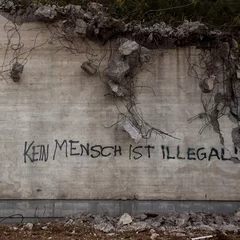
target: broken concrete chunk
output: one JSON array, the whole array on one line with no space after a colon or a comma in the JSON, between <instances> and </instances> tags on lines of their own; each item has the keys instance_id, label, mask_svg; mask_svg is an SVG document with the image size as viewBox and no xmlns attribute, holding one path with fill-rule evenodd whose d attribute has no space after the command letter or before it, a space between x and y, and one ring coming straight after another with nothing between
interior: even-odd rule
<instances>
[{"instance_id":1,"label":"broken concrete chunk","mask_svg":"<svg viewBox=\"0 0 240 240\"><path fill-rule=\"evenodd\" d=\"M238 48L238 42L234 39L232 39L231 48L235 50L239 49Z\"/></svg>"},{"instance_id":2,"label":"broken concrete chunk","mask_svg":"<svg viewBox=\"0 0 240 240\"><path fill-rule=\"evenodd\" d=\"M9 12L15 5L14 6L14 2L10 1L7 1L4 6L4 10Z\"/></svg>"},{"instance_id":3,"label":"broken concrete chunk","mask_svg":"<svg viewBox=\"0 0 240 240\"><path fill-rule=\"evenodd\" d=\"M142 139L142 135L140 131L130 120L126 119L123 125L123 129L127 132L134 141L136 143L137 143Z\"/></svg>"},{"instance_id":4,"label":"broken concrete chunk","mask_svg":"<svg viewBox=\"0 0 240 240\"><path fill-rule=\"evenodd\" d=\"M236 211L235 216L240 217L240 207L237 212Z\"/></svg>"},{"instance_id":5,"label":"broken concrete chunk","mask_svg":"<svg viewBox=\"0 0 240 240\"><path fill-rule=\"evenodd\" d=\"M95 2L90 2L88 5L88 7L90 11L91 12L95 13L99 13L100 11L103 12L104 10L104 8L102 4Z\"/></svg>"},{"instance_id":6,"label":"broken concrete chunk","mask_svg":"<svg viewBox=\"0 0 240 240\"><path fill-rule=\"evenodd\" d=\"M139 51L139 46L140 48L139 44L134 41L131 41L129 40L120 45L119 50L120 54L124 56L128 56L132 54L132 53L137 51L138 49Z\"/></svg>"},{"instance_id":7,"label":"broken concrete chunk","mask_svg":"<svg viewBox=\"0 0 240 240\"><path fill-rule=\"evenodd\" d=\"M160 235L156 233L152 233L152 235L150 237L151 240L156 240L159 236Z\"/></svg>"},{"instance_id":8,"label":"broken concrete chunk","mask_svg":"<svg viewBox=\"0 0 240 240\"><path fill-rule=\"evenodd\" d=\"M97 71L97 67L98 69L97 65L96 65L90 61L85 61L87 62L83 62L83 64L81 66L82 69L90 75L92 75L96 73Z\"/></svg>"},{"instance_id":9,"label":"broken concrete chunk","mask_svg":"<svg viewBox=\"0 0 240 240\"><path fill-rule=\"evenodd\" d=\"M107 223L104 222L97 224L94 225L95 230L96 229L102 231L106 233L112 232L116 230L115 229L114 227L111 223Z\"/></svg>"},{"instance_id":10,"label":"broken concrete chunk","mask_svg":"<svg viewBox=\"0 0 240 240\"><path fill-rule=\"evenodd\" d=\"M237 79L240 79L240 70L237 70Z\"/></svg>"},{"instance_id":11,"label":"broken concrete chunk","mask_svg":"<svg viewBox=\"0 0 240 240\"><path fill-rule=\"evenodd\" d=\"M120 56L118 55L117 55L111 59L109 64L108 73L109 78L115 82L120 83L126 77L130 70L130 67L128 63L122 60Z\"/></svg>"},{"instance_id":12,"label":"broken concrete chunk","mask_svg":"<svg viewBox=\"0 0 240 240\"><path fill-rule=\"evenodd\" d=\"M12 69L10 75L13 81L15 82L19 82L20 79L23 72L24 66L21 64L17 62L13 64Z\"/></svg>"},{"instance_id":13,"label":"broken concrete chunk","mask_svg":"<svg viewBox=\"0 0 240 240\"><path fill-rule=\"evenodd\" d=\"M45 5L46 6L41 6L35 11L34 15L40 19L38 20L42 20L44 21L49 20L53 20L57 15L57 13L53 7Z\"/></svg>"},{"instance_id":14,"label":"broken concrete chunk","mask_svg":"<svg viewBox=\"0 0 240 240\"><path fill-rule=\"evenodd\" d=\"M25 228L31 231L32 230L34 225L31 223L27 223L25 226Z\"/></svg>"},{"instance_id":15,"label":"broken concrete chunk","mask_svg":"<svg viewBox=\"0 0 240 240\"><path fill-rule=\"evenodd\" d=\"M140 61L141 63L145 63L149 62L150 58L150 50L146 49L148 48L142 47L140 49Z\"/></svg>"},{"instance_id":16,"label":"broken concrete chunk","mask_svg":"<svg viewBox=\"0 0 240 240\"><path fill-rule=\"evenodd\" d=\"M214 88L216 81L216 76L212 75L209 78L205 79L204 80L200 82L199 86L201 89L203 93L210 93Z\"/></svg>"},{"instance_id":17,"label":"broken concrete chunk","mask_svg":"<svg viewBox=\"0 0 240 240\"><path fill-rule=\"evenodd\" d=\"M235 146L240 149L240 127L235 127L237 128L233 128L232 131L232 141Z\"/></svg>"},{"instance_id":18,"label":"broken concrete chunk","mask_svg":"<svg viewBox=\"0 0 240 240\"><path fill-rule=\"evenodd\" d=\"M82 35L86 35L87 25L87 24L84 20L80 19L77 19L76 22L76 26L74 30L75 33Z\"/></svg>"},{"instance_id":19,"label":"broken concrete chunk","mask_svg":"<svg viewBox=\"0 0 240 240\"><path fill-rule=\"evenodd\" d=\"M225 59L229 57L230 51L230 46L228 42L222 42L219 47L219 52L221 57Z\"/></svg>"},{"instance_id":20,"label":"broken concrete chunk","mask_svg":"<svg viewBox=\"0 0 240 240\"><path fill-rule=\"evenodd\" d=\"M116 94L116 95L120 97L123 96L124 96L123 90L122 92L120 85L119 87L119 84L116 83L110 80L109 82L108 80L108 84L111 89L112 92Z\"/></svg>"},{"instance_id":21,"label":"broken concrete chunk","mask_svg":"<svg viewBox=\"0 0 240 240\"><path fill-rule=\"evenodd\" d=\"M124 213L121 217L118 223L120 225L126 225L132 223L132 221L133 221L131 216L127 213Z\"/></svg>"}]
</instances>

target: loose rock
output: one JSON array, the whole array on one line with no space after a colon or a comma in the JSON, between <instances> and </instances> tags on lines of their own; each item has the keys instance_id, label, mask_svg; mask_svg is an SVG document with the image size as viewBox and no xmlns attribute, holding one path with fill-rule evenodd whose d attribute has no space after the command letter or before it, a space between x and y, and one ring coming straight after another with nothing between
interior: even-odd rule
<instances>
[{"instance_id":1,"label":"loose rock","mask_svg":"<svg viewBox=\"0 0 240 240\"><path fill-rule=\"evenodd\" d=\"M123 128L125 132L126 131L134 141L136 143L137 143L142 139L142 135L139 129L128 119L126 119L123 124Z\"/></svg>"},{"instance_id":2,"label":"loose rock","mask_svg":"<svg viewBox=\"0 0 240 240\"><path fill-rule=\"evenodd\" d=\"M10 75L13 81L15 82L19 82L22 74L23 72L24 66L21 64L17 62L13 64L12 69Z\"/></svg>"},{"instance_id":3,"label":"loose rock","mask_svg":"<svg viewBox=\"0 0 240 240\"><path fill-rule=\"evenodd\" d=\"M41 6L36 10L34 14L36 15L34 16L37 16L39 20L46 21L53 20L57 15L57 13L53 7L45 5L46 6Z\"/></svg>"},{"instance_id":4,"label":"loose rock","mask_svg":"<svg viewBox=\"0 0 240 240\"><path fill-rule=\"evenodd\" d=\"M121 217L118 223L120 225L126 225L132 223L132 221L133 221L131 216L127 213L124 213Z\"/></svg>"},{"instance_id":5,"label":"loose rock","mask_svg":"<svg viewBox=\"0 0 240 240\"><path fill-rule=\"evenodd\" d=\"M87 62L83 62L81 66L81 67L84 71L90 75L92 75L96 73L97 71L97 65L96 65L90 61L85 61Z\"/></svg>"},{"instance_id":6,"label":"loose rock","mask_svg":"<svg viewBox=\"0 0 240 240\"><path fill-rule=\"evenodd\" d=\"M75 33L82 35L86 35L87 28L87 24L84 20L80 19L77 19L76 22L76 26L74 30Z\"/></svg>"},{"instance_id":7,"label":"loose rock","mask_svg":"<svg viewBox=\"0 0 240 240\"><path fill-rule=\"evenodd\" d=\"M120 54L124 56L128 56L132 54L132 53L137 51L138 49L139 51L139 46L140 48L139 44L134 41L131 41L129 40L125 42L119 47L119 50Z\"/></svg>"},{"instance_id":8,"label":"loose rock","mask_svg":"<svg viewBox=\"0 0 240 240\"><path fill-rule=\"evenodd\" d=\"M150 240L156 240L159 236L159 234L155 233L153 233L150 238L152 239Z\"/></svg>"},{"instance_id":9,"label":"loose rock","mask_svg":"<svg viewBox=\"0 0 240 240\"><path fill-rule=\"evenodd\" d=\"M25 228L31 231L33 228L33 224L31 223L27 223L25 226Z\"/></svg>"}]
</instances>

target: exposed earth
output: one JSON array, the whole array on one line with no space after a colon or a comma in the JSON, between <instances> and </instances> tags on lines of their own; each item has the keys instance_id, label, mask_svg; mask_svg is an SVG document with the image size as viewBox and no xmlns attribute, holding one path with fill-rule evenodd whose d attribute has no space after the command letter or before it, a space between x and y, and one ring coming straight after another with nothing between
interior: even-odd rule
<instances>
[{"instance_id":1,"label":"exposed earth","mask_svg":"<svg viewBox=\"0 0 240 240\"><path fill-rule=\"evenodd\" d=\"M119 233L105 233L88 226L81 225L73 226L75 225L66 226L62 223L52 223L47 226L47 228L45 224L40 224L34 225L33 229L31 230L24 228L22 224L14 227L4 226L0 226L0 240L17 240L43 239L47 239L58 240L62 239L79 240L77 239L86 240L94 240L111 239L122 240L127 239L140 240L151 239L151 230L146 229L139 231L130 231ZM207 239L218 240L235 240L240 239L240 234L234 234L230 233L225 235L220 232L213 233L202 231L191 232L194 237L208 236L212 235L213 237ZM172 233L167 234L161 231L156 231L156 233L160 235L152 239L167 240L173 240L192 239L187 236L177 236Z\"/></svg>"}]
</instances>

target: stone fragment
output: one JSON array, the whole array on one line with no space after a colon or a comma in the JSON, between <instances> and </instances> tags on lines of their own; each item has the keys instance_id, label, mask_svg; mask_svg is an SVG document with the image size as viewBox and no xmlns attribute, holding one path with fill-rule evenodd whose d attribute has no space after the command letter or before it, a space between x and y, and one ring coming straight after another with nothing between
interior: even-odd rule
<instances>
[{"instance_id":1,"label":"stone fragment","mask_svg":"<svg viewBox=\"0 0 240 240\"><path fill-rule=\"evenodd\" d=\"M47 21L52 20L57 16L57 12L56 11L53 7L46 5L42 6L41 6L35 11L34 15L39 18L39 20Z\"/></svg>"},{"instance_id":2,"label":"stone fragment","mask_svg":"<svg viewBox=\"0 0 240 240\"><path fill-rule=\"evenodd\" d=\"M31 223L27 223L25 226L25 228L31 231L33 228L33 224Z\"/></svg>"},{"instance_id":3,"label":"stone fragment","mask_svg":"<svg viewBox=\"0 0 240 240\"><path fill-rule=\"evenodd\" d=\"M150 58L150 50L146 49L148 48L142 47L140 49L140 61L141 63L145 63L149 62Z\"/></svg>"},{"instance_id":4,"label":"stone fragment","mask_svg":"<svg viewBox=\"0 0 240 240\"><path fill-rule=\"evenodd\" d=\"M17 62L13 64L12 69L10 75L13 81L15 82L19 82L20 79L23 72L24 66L21 64Z\"/></svg>"},{"instance_id":5,"label":"stone fragment","mask_svg":"<svg viewBox=\"0 0 240 240\"><path fill-rule=\"evenodd\" d=\"M114 81L119 83L123 80L124 80L128 73L129 73L130 69L129 64L127 62L123 61L119 55L117 55L111 59L109 64L108 73L109 78Z\"/></svg>"},{"instance_id":6,"label":"stone fragment","mask_svg":"<svg viewBox=\"0 0 240 240\"><path fill-rule=\"evenodd\" d=\"M183 24L178 27L176 32L173 34L179 39L187 38L193 34L201 36L209 34L208 33L208 28L207 26L203 24L198 21L192 22L186 20Z\"/></svg>"},{"instance_id":7,"label":"stone fragment","mask_svg":"<svg viewBox=\"0 0 240 240\"><path fill-rule=\"evenodd\" d=\"M212 91L214 88L216 81L216 76L212 75L209 78L205 79L204 80L200 82L199 86L201 89L203 93L208 93L212 92Z\"/></svg>"},{"instance_id":8,"label":"stone fragment","mask_svg":"<svg viewBox=\"0 0 240 240\"><path fill-rule=\"evenodd\" d=\"M117 95L119 97L125 96L124 95L123 91L122 91L120 86L118 86L120 85L110 80L109 82L108 80L108 84L111 89L111 91Z\"/></svg>"},{"instance_id":9,"label":"stone fragment","mask_svg":"<svg viewBox=\"0 0 240 240\"><path fill-rule=\"evenodd\" d=\"M222 216L216 216L215 219L216 224L218 225L222 225L224 222L224 220Z\"/></svg>"},{"instance_id":10,"label":"stone fragment","mask_svg":"<svg viewBox=\"0 0 240 240\"><path fill-rule=\"evenodd\" d=\"M156 232L155 229L150 229L150 234L152 234Z\"/></svg>"},{"instance_id":11,"label":"stone fragment","mask_svg":"<svg viewBox=\"0 0 240 240\"><path fill-rule=\"evenodd\" d=\"M123 128L125 132L126 131L134 141L136 143L137 143L142 139L142 135L139 129L135 126L134 125L130 120L126 119L123 124Z\"/></svg>"},{"instance_id":12,"label":"stone fragment","mask_svg":"<svg viewBox=\"0 0 240 240\"><path fill-rule=\"evenodd\" d=\"M97 67L98 69L97 65L96 65L90 61L85 61L87 62L83 62L81 66L81 67L84 71L90 75L92 75L96 73L97 71Z\"/></svg>"},{"instance_id":13,"label":"stone fragment","mask_svg":"<svg viewBox=\"0 0 240 240\"><path fill-rule=\"evenodd\" d=\"M227 59L229 57L230 51L230 46L228 42L222 42L219 47L219 51L220 55L222 58Z\"/></svg>"},{"instance_id":14,"label":"stone fragment","mask_svg":"<svg viewBox=\"0 0 240 240\"><path fill-rule=\"evenodd\" d=\"M156 240L159 236L159 234L155 233L153 233L150 238L152 239L150 240Z\"/></svg>"},{"instance_id":15,"label":"stone fragment","mask_svg":"<svg viewBox=\"0 0 240 240\"><path fill-rule=\"evenodd\" d=\"M105 222L105 220L99 215L95 215L94 218L93 222L96 224L100 224Z\"/></svg>"},{"instance_id":16,"label":"stone fragment","mask_svg":"<svg viewBox=\"0 0 240 240\"><path fill-rule=\"evenodd\" d=\"M4 10L8 12L14 7L14 2L10 1L7 1L4 6Z\"/></svg>"},{"instance_id":17,"label":"stone fragment","mask_svg":"<svg viewBox=\"0 0 240 240\"><path fill-rule=\"evenodd\" d=\"M132 224L132 228L136 231L144 230L150 228L149 224L147 222L143 221L139 222L135 222Z\"/></svg>"},{"instance_id":18,"label":"stone fragment","mask_svg":"<svg viewBox=\"0 0 240 240\"><path fill-rule=\"evenodd\" d=\"M237 79L240 80L240 70L237 70Z\"/></svg>"},{"instance_id":19,"label":"stone fragment","mask_svg":"<svg viewBox=\"0 0 240 240\"><path fill-rule=\"evenodd\" d=\"M114 227L111 223L107 223L104 222L97 224L94 225L95 230L96 229L102 231L106 233L112 232L116 230L115 229Z\"/></svg>"},{"instance_id":20,"label":"stone fragment","mask_svg":"<svg viewBox=\"0 0 240 240\"><path fill-rule=\"evenodd\" d=\"M83 18L85 13L81 6L79 5L72 5L71 10L71 15L75 16L76 17L81 18L79 17Z\"/></svg>"},{"instance_id":21,"label":"stone fragment","mask_svg":"<svg viewBox=\"0 0 240 240\"><path fill-rule=\"evenodd\" d=\"M137 49L138 51L140 47L139 44L134 41L131 41L129 40L120 45L119 49L119 53L124 56L128 56L132 54L132 53L137 51Z\"/></svg>"},{"instance_id":22,"label":"stone fragment","mask_svg":"<svg viewBox=\"0 0 240 240\"><path fill-rule=\"evenodd\" d=\"M238 42L234 39L232 39L231 48L235 50L239 49L238 48Z\"/></svg>"},{"instance_id":23,"label":"stone fragment","mask_svg":"<svg viewBox=\"0 0 240 240\"><path fill-rule=\"evenodd\" d=\"M232 224L228 224L230 225L223 225L220 230L223 232L232 232L237 233L240 228L240 227L236 226Z\"/></svg>"},{"instance_id":24,"label":"stone fragment","mask_svg":"<svg viewBox=\"0 0 240 240\"><path fill-rule=\"evenodd\" d=\"M100 12L103 12L104 10L104 8L102 4L95 2L90 2L88 5L88 7L89 11L96 14Z\"/></svg>"},{"instance_id":25,"label":"stone fragment","mask_svg":"<svg viewBox=\"0 0 240 240\"><path fill-rule=\"evenodd\" d=\"M48 226L44 226L43 225L42 230L47 230L48 228Z\"/></svg>"},{"instance_id":26,"label":"stone fragment","mask_svg":"<svg viewBox=\"0 0 240 240\"><path fill-rule=\"evenodd\" d=\"M143 213L144 214L139 215L138 218L143 221L147 219L149 217L147 215Z\"/></svg>"},{"instance_id":27,"label":"stone fragment","mask_svg":"<svg viewBox=\"0 0 240 240\"><path fill-rule=\"evenodd\" d=\"M235 127L237 128L233 128L232 131L232 141L236 147L240 148L240 127Z\"/></svg>"},{"instance_id":28,"label":"stone fragment","mask_svg":"<svg viewBox=\"0 0 240 240\"><path fill-rule=\"evenodd\" d=\"M116 234L114 233L109 233L106 235L110 236L114 236Z\"/></svg>"},{"instance_id":29,"label":"stone fragment","mask_svg":"<svg viewBox=\"0 0 240 240\"><path fill-rule=\"evenodd\" d=\"M235 214L235 216L240 217L240 209L238 209L238 210Z\"/></svg>"},{"instance_id":30,"label":"stone fragment","mask_svg":"<svg viewBox=\"0 0 240 240\"><path fill-rule=\"evenodd\" d=\"M87 24L84 20L80 19L77 19L76 22L76 26L74 30L75 33L82 35L86 35L87 28Z\"/></svg>"},{"instance_id":31,"label":"stone fragment","mask_svg":"<svg viewBox=\"0 0 240 240\"><path fill-rule=\"evenodd\" d=\"M131 216L127 213L124 213L121 217L118 223L120 225L126 225L132 223L132 221L133 221Z\"/></svg>"},{"instance_id":32,"label":"stone fragment","mask_svg":"<svg viewBox=\"0 0 240 240\"><path fill-rule=\"evenodd\" d=\"M174 234L176 237L185 237L187 235L185 233L177 232Z\"/></svg>"},{"instance_id":33,"label":"stone fragment","mask_svg":"<svg viewBox=\"0 0 240 240\"><path fill-rule=\"evenodd\" d=\"M201 225L196 228L201 231L205 231L214 232L216 229L208 225Z\"/></svg>"},{"instance_id":34,"label":"stone fragment","mask_svg":"<svg viewBox=\"0 0 240 240\"><path fill-rule=\"evenodd\" d=\"M176 220L176 225L181 228L186 227L188 223L190 217L188 213L181 213L177 219Z\"/></svg>"}]
</instances>

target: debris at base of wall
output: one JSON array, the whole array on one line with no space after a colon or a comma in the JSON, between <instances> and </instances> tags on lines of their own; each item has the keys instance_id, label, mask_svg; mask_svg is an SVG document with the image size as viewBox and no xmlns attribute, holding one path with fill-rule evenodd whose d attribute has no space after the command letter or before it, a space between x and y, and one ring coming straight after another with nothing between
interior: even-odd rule
<instances>
[{"instance_id":1,"label":"debris at base of wall","mask_svg":"<svg viewBox=\"0 0 240 240\"><path fill-rule=\"evenodd\" d=\"M29 230L31 231L32 230L34 225L32 224L34 223L27 223L24 227Z\"/></svg>"},{"instance_id":2,"label":"debris at base of wall","mask_svg":"<svg viewBox=\"0 0 240 240\"><path fill-rule=\"evenodd\" d=\"M237 212L235 214L236 217L240 218L240 207Z\"/></svg>"},{"instance_id":3,"label":"debris at base of wall","mask_svg":"<svg viewBox=\"0 0 240 240\"><path fill-rule=\"evenodd\" d=\"M115 230L114 226L110 223L102 222L104 223L95 224L94 227L96 229L106 233L114 232Z\"/></svg>"},{"instance_id":4,"label":"debris at base of wall","mask_svg":"<svg viewBox=\"0 0 240 240\"><path fill-rule=\"evenodd\" d=\"M156 233L152 233L150 237L151 240L156 240L159 236L159 234L155 232Z\"/></svg>"},{"instance_id":5,"label":"debris at base of wall","mask_svg":"<svg viewBox=\"0 0 240 240\"><path fill-rule=\"evenodd\" d=\"M131 221L133 221L131 216L127 213L124 213L119 220L118 224L121 225L127 225L131 223L133 222Z\"/></svg>"},{"instance_id":6,"label":"debris at base of wall","mask_svg":"<svg viewBox=\"0 0 240 240\"><path fill-rule=\"evenodd\" d=\"M81 67L84 71L90 75L94 75L97 71L98 68L97 65L90 61L85 61L87 62L83 62L81 66Z\"/></svg>"},{"instance_id":7,"label":"debris at base of wall","mask_svg":"<svg viewBox=\"0 0 240 240\"><path fill-rule=\"evenodd\" d=\"M24 66L21 64L17 62L13 64L12 69L10 75L13 81L15 82L19 82L22 74L23 72Z\"/></svg>"},{"instance_id":8,"label":"debris at base of wall","mask_svg":"<svg viewBox=\"0 0 240 240\"><path fill-rule=\"evenodd\" d=\"M123 122L123 126L124 132L125 130L134 141L136 143L137 143L142 139L142 135L140 131L129 119L125 119L124 124Z\"/></svg>"},{"instance_id":9,"label":"debris at base of wall","mask_svg":"<svg viewBox=\"0 0 240 240\"><path fill-rule=\"evenodd\" d=\"M209 235L207 236L200 236L202 237L191 238L191 240L201 240L210 239L214 237L213 235Z\"/></svg>"}]
</instances>

